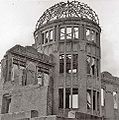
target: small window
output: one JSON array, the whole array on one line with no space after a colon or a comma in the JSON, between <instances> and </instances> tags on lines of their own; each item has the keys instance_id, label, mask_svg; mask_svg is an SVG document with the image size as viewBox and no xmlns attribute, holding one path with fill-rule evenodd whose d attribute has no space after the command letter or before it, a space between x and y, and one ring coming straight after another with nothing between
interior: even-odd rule
<instances>
[{"instance_id":1,"label":"small window","mask_svg":"<svg viewBox=\"0 0 119 120\"><path fill-rule=\"evenodd\" d=\"M78 27L74 27L73 30L73 39L78 39L79 37L79 28Z\"/></svg>"},{"instance_id":2,"label":"small window","mask_svg":"<svg viewBox=\"0 0 119 120\"><path fill-rule=\"evenodd\" d=\"M89 42L90 41L96 42L96 34L94 30L91 30L87 28L86 31L86 38Z\"/></svg>"},{"instance_id":3,"label":"small window","mask_svg":"<svg viewBox=\"0 0 119 120\"><path fill-rule=\"evenodd\" d=\"M44 44L45 38L45 34L44 33L40 34L42 35L42 44Z\"/></svg>"},{"instance_id":4,"label":"small window","mask_svg":"<svg viewBox=\"0 0 119 120\"><path fill-rule=\"evenodd\" d=\"M67 54L66 57L66 71L67 73L71 73L71 61L72 55L71 54Z\"/></svg>"},{"instance_id":5,"label":"small window","mask_svg":"<svg viewBox=\"0 0 119 120\"><path fill-rule=\"evenodd\" d=\"M72 27L67 27L66 32L66 37L67 39L71 39L72 37Z\"/></svg>"},{"instance_id":6,"label":"small window","mask_svg":"<svg viewBox=\"0 0 119 120\"><path fill-rule=\"evenodd\" d=\"M93 90L93 110L96 110L96 91Z\"/></svg>"},{"instance_id":7,"label":"small window","mask_svg":"<svg viewBox=\"0 0 119 120\"><path fill-rule=\"evenodd\" d=\"M59 91L59 108L63 108L64 104L63 100L64 102L64 96L63 92L64 94L63 88L60 88Z\"/></svg>"},{"instance_id":8,"label":"small window","mask_svg":"<svg viewBox=\"0 0 119 120\"><path fill-rule=\"evenodd\" d=\"M45 34L45 43L48 43L49 35L48 30Z\"/></svg>"},{"instance_id":9,"label":"small window","mask_svg":"<svg viewBox=\"0 0 119 120\"><path fill-rule=\"evenodd\" d=\"M114 91L113 94L114 108L114 109L118 109L118 97L117 92Z\"/></svg>"},{"instance_id":10,"label":"small window","mask_svg":"<svg viewBox=\"0 0 119 120\"><path fill-rule=\"evenodd\" d=\"M50 30L49 33L49 40L50 42L53 41L53 30Z\"/></svg>"},{"instance_id":11,"label":"small window","mask_svg":"<svg viewBox=\"0 0 119 120\"><path fill-rule=\"evenodd\" d=\"M95 75L95 58L92 58L91 67L91 74L94 75Z\"/></svg>"},{"instance_id":12,"label":"small window","mask_svg":"<svg viewBox=\"0 0 119 120\"><path fill-rule=\"evenodd\" d=\"M87 61L86 59L87 65L87 74L90 74L91 72L90 63L91 65L91 57L89 56L87 56Z\"/></svg>"},{"instance_id":13,"label":"small window","mask_svg":"<svg viewBox=\"0 0 119 120\"><path fill-rule=\"evenodd\" d=\"M87 109L91 109L91 90L88 89L87 92Z\"/></svg>"},{"instance_id":14,"label":"small window","mask_svg":"<svg viewBox=\"0 0 119 120\"><path fill-rule=\"evenodd\" d=\"M100 95L98 91L97 94L97 111L100 111Z\"/></svg>"},{"instance_id":15,"label":"small window","mask_svg":"<svg viewBox=\"0 0 119 120\"><path fill-rule=\"evenodd\" d=\"M104 106L105 103L104 98L105 100L104 95L104 89L101 89L101 106Z\"/></svg>"},{"instance_id":16,"label":"small window","mask_svg":"<svg viewBox=\"0 0 119 120\"><path fill-rule=\"evenodd\" d=\"M60 40L66 39L65 38L65 28L61 28L60 31Z\"/></svg>"},{"instance_id":17,"label":"small window","mask_svg":"<svg viewBox=\"0 0 119 120\"><path fill-rule=\"evenodd\" d=\"M66 88L66 95L65 102L66 100L65 104L66 102L65 107L67 108L71 108L71 88Z\"/></svg>"},{"instance_id":18,"label":"small window","mask_svg":"<svg viewBox=\"0 0 119 120\"><path fill-rule=\"evenodd\" d=\"M38 71L37 77L37 81L39 85L42 85L43 83L43 76L42 75L43 73Z\"/></svg>"},{"instance_id":19,"label":"small window","mask_svg":"<svg viewBox=\"0 0 119 120\"><path fill-rule=\"evenodd\" d=\"M79 72L78 71L78 54L73 54L73 68L72 72L75 73Z\"/></svg>"},{"instance_id":20,"label":"small window","mask_svg":"<svg viewBox=\"0 0 119 120\"><path fill-rule=\"evenodd\" d=\"M94 30L91 30L91 41L96 42L96 35Z\"/></svg>"},{"instance_id":21,"label":"small window","mask_svg":"<svg viewBox=\"0 0 119 120\"><path fill-rule=\"evenodd\" d=\"M31 118L38 117L38 111L36 110L31 110Z\"/></svg>"},{"instance_id":22,"label":"small window","mask_svg":"<svg viewBox=\"0 0 119 120\"><path fill-rule=\"evenodd\" d=\"M59 63L60 61L59 66L59 71L60 73L64 73L64 54L63 54L59 56Z\"/></svg>"},{"instance_id":23,"label":"small window","mask_svg":"<svg viewBox=\"0 0 119 120\"><path fill-rule=\"evenodd\" d=\"M11 101L11 96L7 94L6 94L4 95L3 96L2 103L2 107L1 114L9 113Z\"/></svg>"},{"instance_id":24,"label":"small window","mask_svg":"<svg viewBox=\"0 0 119 120\"><path fill-rule=\"evenodd\" d=\"M86 29L86 38L89 42L90 40L90 36L91 38L90 31L89 29L88 29Z\"/></svg>"},{"instance_id":25,"label":"small window","mask_svg":"<svg viewBox=\"0 0 119 120\"><path fill-rule=\"evenodd\" d=\"M78 88L73 88L72 101L72 108L78 108Z\"/></svg>"}]
</instances>

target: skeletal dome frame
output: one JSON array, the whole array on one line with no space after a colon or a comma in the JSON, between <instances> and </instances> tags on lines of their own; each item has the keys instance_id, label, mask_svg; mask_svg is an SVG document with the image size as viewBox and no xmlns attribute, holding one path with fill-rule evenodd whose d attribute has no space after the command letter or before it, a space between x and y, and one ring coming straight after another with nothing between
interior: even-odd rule
<instances>
[{"instance_id":1,"label":"skeletal dome frame","mask_svg":"<svg viewBox=\"0 0 119 120\"><path fill-rule=\"evenodd\" d=\"M50 21L63 18L67 18L76 17L84 19L88 19L99 25L99 20L97 14L86 4L76 1L69 2L69 0L67 3L63 2L61 2L57 4L56 4L45 11L38 21L36 25L36 29L38 29L41 25L49 22Z\"/></svg>"}]
</instances>

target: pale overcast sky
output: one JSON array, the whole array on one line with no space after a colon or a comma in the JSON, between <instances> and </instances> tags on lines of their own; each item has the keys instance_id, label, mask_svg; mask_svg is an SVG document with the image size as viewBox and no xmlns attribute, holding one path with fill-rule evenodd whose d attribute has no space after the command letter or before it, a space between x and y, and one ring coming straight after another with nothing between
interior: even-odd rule
<instances>
[{"instance_id":1,"label":"pale overcast sky","mask_svg":"<svg viewBox=\"0 0 119 120\"><path fill-rule=\"evenodd\" d=\"M44 11L53 5L60 1L68 1L66 0L0 0L0 52L0 58L1 60L6 51L12 47L17 44L24 45L30 45L34 43L33 34L35 27L37 21ZM108 71L114 75L115 76L119 76L119 37L118 39L119 33L119 0L81 0L79 1L87 4L97 13L100 20L100 27L102 28L101 39L101 71Z\"/></svg>"}]
</instances>

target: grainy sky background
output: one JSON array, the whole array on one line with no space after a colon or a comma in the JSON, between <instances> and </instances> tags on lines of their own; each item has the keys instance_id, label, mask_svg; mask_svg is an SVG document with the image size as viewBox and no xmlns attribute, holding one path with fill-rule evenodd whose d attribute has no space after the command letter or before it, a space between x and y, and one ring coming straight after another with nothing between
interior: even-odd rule
<instances>
[{"instance_id":1,"label":"grainy sky background","mask_svg":"<svg viewBox=\"0 0 119 120\"><path fill-rule=\"evenodd\" d=\"M33 34L37 21L44 11L50 7L58 2L63 1L68 1L66 0L0 0L0 52L0 58L1 60L6 51L15 45L18 44L25 46L26 45L30 45L34 43ZM79 1L87 4L97 13L100 20L100 27L102 28L101 39L101 71L108 71L114 75L119 77L119 0L81 0Z\"/></svg>"}]
</instances>

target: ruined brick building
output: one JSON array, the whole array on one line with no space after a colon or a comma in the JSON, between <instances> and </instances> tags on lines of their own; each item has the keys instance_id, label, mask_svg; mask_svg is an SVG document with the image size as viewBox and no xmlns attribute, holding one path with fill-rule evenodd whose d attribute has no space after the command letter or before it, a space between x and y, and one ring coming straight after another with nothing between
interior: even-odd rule
<instances>
[{"instance_id":1,"label":"ruined brick building","mask_svg":"<svg viewBox=\"0 0 119 120\"><path fill-rule=\"evenodd\" d=\"M1 73L0 96L1 120L27 120L62 119L73 120L77 119L82 120L99 120L103 119L108 120L119 120L118 99L118 91L119 87L118 78L114 77L108 72L103 72L101 75L100 68L100 37L101 29L99 25L99 20L97 14L87 5L77 1L67 2L61 2L51 7L45 11L38 21L36 27L34 34L35 44L25 47L17 45L8 50L5 55L1 62Z\"/></svg>"}]
</instances>

